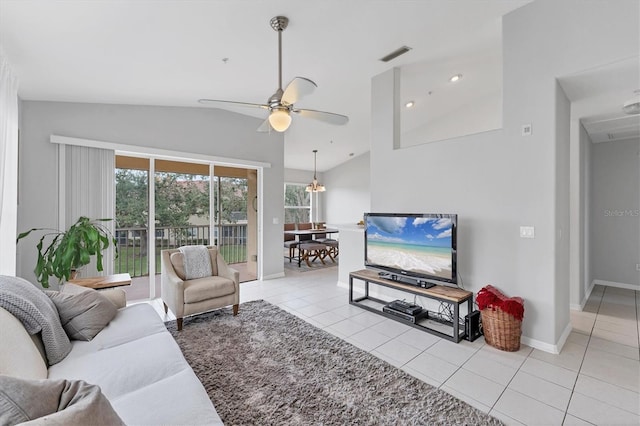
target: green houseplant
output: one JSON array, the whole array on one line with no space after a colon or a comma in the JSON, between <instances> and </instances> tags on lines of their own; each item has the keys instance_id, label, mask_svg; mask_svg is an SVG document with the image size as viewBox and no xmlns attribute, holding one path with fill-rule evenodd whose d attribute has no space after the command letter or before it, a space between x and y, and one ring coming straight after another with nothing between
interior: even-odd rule
<instances>
[{"instance_id":1,"label":"green houseplant","mask_svg":"<svg viewBox=\"0 0 640 426\"><path fill-rule=\"evenodd\" d=\"M51 231L44 234L37 243L38 257L34 271L37 279L45 289L49 287L49 277L54 276L61 280L69 281L72 271L90 263L91 256L95 256L97 271L103 271L102 261L103 257L102 251L108 248L111 243L115 248L115 258L118 254L118 248L116 240L108 228L104 227L101 222L111 221L113 219L98 219L92 220L86 217L82 216L65 232L44 228L33 228L18 235L17 242L29 235L33 231ZM52 238L49 244L43 251L44 243L46 238Z\"/></svg>"}]
</instances>

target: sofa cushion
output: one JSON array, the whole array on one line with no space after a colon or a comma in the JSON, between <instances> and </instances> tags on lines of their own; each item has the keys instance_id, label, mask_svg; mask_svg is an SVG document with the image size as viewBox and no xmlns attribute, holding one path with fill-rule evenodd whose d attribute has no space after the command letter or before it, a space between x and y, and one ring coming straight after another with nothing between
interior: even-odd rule
<instances>
[{"instance_id":1,"label":"sofa cushion","mask_svg":"<svg viewBox=\"0 0 640 426\"><path fill-rule=\"evenodd\" d=\"M30 379L42 379L47 378L47 367L46 362L38 349L31 336L27 332L21 322L10 313L0 307L0 332L2 339L0 354L0 374Z\"/></svg>"},{"instance_id":2,"label":"sofa cushion","mask_svg":"<svg viewBox=\"0 0 640 426\"><path fill-rule=\"evenodd\" d=\"M170 259L173 267L176 274L180 279L185 280L184 257L185 256L179 251L171 254ZM208 248L211 260L212 275L216 276L218 275L217 260L217 255L218 251L216 247Z\"/></svg>"},{"instance_id":3,"label":"sofa cushion","mask_svg":"<svg viewBox=\"0 0 640 426\"><path fill-rule=\"evenodd\" d=\"M61 362L49 368L49 378L62 378L80 380L99 385L105 395L109 400L149 385L190 367L184 358L177 344L169 332L165 331L150 336L142 337L124 344L78 356L70 356Z\"/></svg>"},{"instance_id":4,"label":"sofa cushion","mask_svg":"<svg viewBox=\"0 0 640 426\"><path fill-rule=\"evenodd\" d=\"M190 280L184 282L184 301L186 304L199 302L232 294L235 292L235 287L233 281L227 278L216 276L208 277Z\"/></svg>"},{"instance_id":5,"label":"sofa cushion","mask_svg":"<svg viewBox=\"0 0 640 426\"><path fill-rule=\"evenodd\" d=\"M125 423L132 425L219 425L223 424L203 386L191 369L186 369L154 383L121 396L111 399L111 404Z\"/></svg>"},{"instance_id":6,"label":"sofa cushion","mask_svg":"<svg viewBox=\"0 0 640 426\"><path fill-rule=\"evenodd\" d=\"M99 387L82 381L56 380L36 380L22 379L6 376L0 376L0 424L5 425L21 424L26 425L59 425L72 424L111 425L125 425L116 413L108 400L101 392Z\"/></svg>"},{"instance_id":7,"label":"sofa cushion","mask_svg":"<svg viewBox=\"0 0 640 426\"><path fill-rule=\"evenodd\" d=\"M116 306L108 299L95 290L86 288L82 291L75 294L52 291L44 291L53 301L56 306L63 327L70 339L87 341L92 339L99 332L116 316L117 310Z\"/></svg>"}]
</instances>

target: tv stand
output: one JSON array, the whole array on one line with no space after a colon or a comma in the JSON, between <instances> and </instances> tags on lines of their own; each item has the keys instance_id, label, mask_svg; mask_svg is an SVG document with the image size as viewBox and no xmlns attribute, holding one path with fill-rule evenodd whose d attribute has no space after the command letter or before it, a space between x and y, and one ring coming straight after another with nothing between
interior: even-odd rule
<instances>
[{"instance_id":1,"label":"tv stand","mask_svg":"<svg viewBox=\"0 0 640 426\"><path fill-rule=\"evenodd\" d=\"M462 289L439 285L434 285L429 288L423 288L415 285L383 278L376 272L365 269L349 273L349 303L369 311L376 313L457 343L465 337L466 333L464 325L460 323L460 306L466 302L468 314L473 311L473 293ZM431 318L431 312L422 319L418 319L414 322L399 317L383 311L383 307L389 302L370 296L369 292L371 284L389 288L436 300L450 305L453 313L451 321L444 321ZM364 282L364 297L354 298L353 292L354 278Z\"/></svg>"},{"instance_id":2,"label":"tv stand","mask_svg":"<svg viewBox=\"0 0 640 426\"><path fill-rule=\"evenodd\" d=\"M408 284L423 288L430 288L436 285L432 283L413 277L384 272L379 272L378 275L380 278L384 279Z\"/></svg>"}]
</instances>

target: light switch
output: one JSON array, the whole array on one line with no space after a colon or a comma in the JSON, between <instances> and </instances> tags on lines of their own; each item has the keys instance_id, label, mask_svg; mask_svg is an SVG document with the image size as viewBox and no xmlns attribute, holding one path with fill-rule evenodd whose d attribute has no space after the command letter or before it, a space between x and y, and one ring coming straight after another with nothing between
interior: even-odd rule
<instances>
[{"instance_id":1,"label":"light switch","mask_svg":"<svg viewBox=\"0 0 640 426\"><path fill-rule=\"evenodd\" d=\"M273 223L274 225L278 225L279 223L279 219L278 217L274 217L273 219Z\"/></svg>"},{"instance_id":2,"label":"light switch","mask_svg":"<svg viewBox=\"0 0 640 426\"><path fill-rule=\"evenodd\" d=\"M520 229L520 237L523 238L535 238L535 230L533 226L521 226Z\"/></svg>"}]
</instances>

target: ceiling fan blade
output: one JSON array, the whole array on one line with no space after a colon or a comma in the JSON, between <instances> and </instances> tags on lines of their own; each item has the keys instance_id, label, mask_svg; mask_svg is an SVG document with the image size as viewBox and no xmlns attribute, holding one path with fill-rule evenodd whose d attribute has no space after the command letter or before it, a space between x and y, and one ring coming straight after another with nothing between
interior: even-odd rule
<instances>
[{"instance_id":1,"label":"ceiling fan blade","mask_svg":"<svg viewBox=\"0 0 640 426\"><path fill-rule=\"evenodd\" d=\"M267 117L257 129L256 131L259 132L270 132L272 128L269 122L269 120Z\"/></svg>"},{"instance_id":2,"label":"ceiling fan blade","mask_svg":"<svg viewBox=\"0 0 640 426\"><path fill-rule=\"evenodd\" d=\"M349 119L347 116L339 114L321 111L312 110L306 109L299 109L291 111L303 117L310 118L321 121L331 124L338 125L344 125L348 123Z\"/></svg>"},{"instance_id":3,"label":"ceiling fan blade","mask_svg":"<svg viewBox=\"0 0 640 426\"><path fill-rule=\"evenodd\" d=\"M305 96L313 92L317 86L316 83L309 79L302 77L295 77L288 85L284 91L282 96L281 101L285 104L291 105L296 103L300 99Z\"/></svg>"},{"instance_id":4,"label":"ceiling fan blade","mask_svg":"<svg viewBox=\"0 0 640 426\"><path fill-rule=\"evenodd\" d=\"M223 100L203 99L198 100L199 103L208 105L213 104L220 104L220 106L226 105L227 106L251 107L256 108L269 109L269 106L265 104L248 103L244 102L227 101Z\"/></svg>"}]
</instances>

